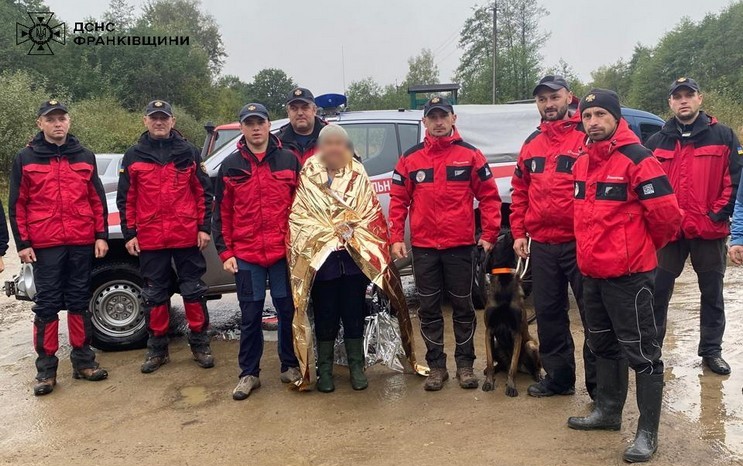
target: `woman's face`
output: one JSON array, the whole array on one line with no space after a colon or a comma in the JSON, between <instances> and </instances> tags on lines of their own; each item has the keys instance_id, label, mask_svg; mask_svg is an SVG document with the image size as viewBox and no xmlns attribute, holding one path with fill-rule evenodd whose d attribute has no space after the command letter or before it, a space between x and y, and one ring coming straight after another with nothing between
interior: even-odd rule
<instances>
[{"instance_id":1,"label":"woman's face","mask_svg":"<svg viewBox=\"0 0 743 466\"><path fill-rule=\"evenodd\" d=\"M333 169L339 169L345 166L349 160L349 153L350 151L347 140L341 136L333 135L322 139L318 147L322 160L327 167Z\"/></svg>"}]
</instances>

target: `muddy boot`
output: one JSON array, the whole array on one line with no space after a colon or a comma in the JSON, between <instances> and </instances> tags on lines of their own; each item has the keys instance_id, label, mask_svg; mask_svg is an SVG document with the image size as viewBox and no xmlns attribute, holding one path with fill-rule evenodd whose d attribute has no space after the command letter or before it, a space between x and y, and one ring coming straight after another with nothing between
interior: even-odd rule
<instances>
[{"instance_id":1,"label":"muddy boot","mask_svg":"<svg viewBox=\"0 0 743 466\"><path fill-rule=\"evenodd\" d=\"M52 392L56 383L56 377L51 377L43 379L38 380L34 386L33 391L35 396L41 396L46 395Z\"/></svg>"},{"instance_id":2,"label":"muddy boot","mask_svg":"<svg viewBox=\"0 0 743 466\"><path fill-rule=\"evenodd\" d=\"M148 354L145 361L141 367L141 372L146 374L154 372L159 369L163 365L169 363L169 357L167 353L163 355L152 355Z\"/></svg>"},{"instance_id":3,"label":"muddy boot","mask_svg":"<svg viewBox=\"0 0 743 466\"><path fill-rule=\"evenodd\" d=\"M446 368L431 368L429 375L424 385L424 390L429 391L438 391L442 389L445 381L450 377Z\"/></svg>"},{"instance_id":4,"label":"muddy boot","mask_svg":"<svg viewBox=\"0 0 743 466\"><path fill-rule=\"evenodd\" d=\"M470 367L465 367L457 369L456 376L459 380L459 384L461 388L466 389L474 389L478 388L479 383L479 379L475 375L473 369Z\"/></svg>"},{"instance_id":5,"label":"muddy boot","mask_svg":"<svg viewBox=\"0 0 743 466\"><path fill-rule=\"evenodd\" d=\"M598 357L596 362L597 380L596 399L591 413L585 417L569 417L568 426L573 429L580 430L608 430L617 431L621 429L622 413L628 390L628 364L626 359L616 360L610 360Z\"/></svg>"},{"instance_id":6,"label":"muddy boot","mask_svg":"<svg viewBox=\"0 0 743 466\"><path fill-rule=\"evenodd\" d=\"M82 379L90 381L100 381L105 379L108 377L108 373L106 370L99 367L92 368L73 369L73 379Z\"/></svg>"},{"instance_id":7,"label":"muddy boot","mask_svg":"<svg viewBox=\"0 0 743 466\"><path fill-rule=\"evenodd\" d=\"M664 383L663 373L660 374L636 374L636 381L637 401L640 414L635 440L624 452L624 460L631 463L650 461L658 446L658 432Z\"/></svg>"},{"instance_id":8,"label":"muddy boot","mask_svg":"<svg viewBox=\"0 0 743 466\"><path fill-rule=\"evenodd\" d=\"M200 351L193 351L193 357L197 364L202 368L213 368L215 364L213 355L211 353L210 349Z\"/></svg>"},{"instance_id":9,"label":"muddy boot","mask_svg":"<svg viewBox=\"0 0 743 466\"><path fill-rule=\"evenodd\" d=\"M318 341L317 350L317 372L318 380L316 385L318 391L325 393L333 392L335 389L333 378L334 350L334 341Z\"/></svg>"},{"instance_id":10,"label":"muddy boot","mask_svg":"<svg viewBox=\"0 0 743 466\"><path fill-rule=\"evenodd\" d=\"M346 339L345 343L352 387L355 390L365 390L368 386L368 380L364 373L365 365L365 359L362 339Z\"/></svg>"}]
</instances>

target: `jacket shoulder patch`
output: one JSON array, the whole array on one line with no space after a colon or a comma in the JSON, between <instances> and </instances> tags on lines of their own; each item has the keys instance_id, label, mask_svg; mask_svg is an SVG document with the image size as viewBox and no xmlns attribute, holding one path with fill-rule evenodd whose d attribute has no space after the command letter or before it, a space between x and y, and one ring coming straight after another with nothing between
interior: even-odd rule
<instances>
[{"instance_id":1,"label":"jacket shoulder patch","mask_svg":"<svg viewBox=\"0 0 743 466\"><path fill-rule=\"evenodd\" d=\"M619 148L618 151L624 155L632 161L636 165L640 164L644 160L653 156L652 151L645 147L640 144L632 144Z\"/></svg>"},{"instance_id":2,"label":"jacket shoulder patch","mask_svg":"<svg viewBox=\"0 0 743 466\"><path fill-rule=\"evenodd\" d=\"M424 144L425 143L421 142L408 149L408 150L403 153L403 157L406 157L424 148Z\"/></svg>"}]
</instances>

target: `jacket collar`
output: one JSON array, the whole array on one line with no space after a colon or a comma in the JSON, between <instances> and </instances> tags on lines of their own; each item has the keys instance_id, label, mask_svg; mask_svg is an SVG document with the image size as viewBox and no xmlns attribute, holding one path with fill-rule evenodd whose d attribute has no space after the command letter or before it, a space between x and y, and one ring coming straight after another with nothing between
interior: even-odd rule
<instances>
[{"instance_id":1,"label":"jacket collar","mask_svg":"<svg viewBox=\"0 0 743 466\"><path fill-rule=\"evenodd\" d=\"M699 115L691 125L683 125L674 117L670 118L664 125L661 131L665 135L675 139L692 139L708 130L712 126L717 124L717 119L714 117L707 114L703 111L700 111ZM681 136L687 132L689 136Z\"/></svg>"},{"instance_id":2,"label":"jacket collar","mask_svg":"<svg viewBox=\"0 0 743 466\"><path fill-rule=\"evenodd\" d=\"M297 135L292 126L291 123L287 123L278 131L278 137L286 146L297 146L296 139ZM316 115L313 131L310 136L308 147L315 144L322 128L328 123Z\"/></svg>"},{"instance_id":3,"label":"jacket collar","mask_svg":"<svg viewBox=\"0 0 743 466\"><path fill-rule=\"evenodd\" d=\"M148 131L142 133L136 146L137 150L145 154L157 157L156 151L163 148L170 147L171 149L171 155L179 155L189 151L189 144L177 130L172 130L170 136L164 139L155 139L151 138Z\"/></svg>"},{"instance_id":4,"label":"jacket collar","mask_svg":"<svg viewBox=\"0 0 743 466\"><path fill-rule=\"evenodd\" d=\"M581 123L580 113L576 112L568 120L548 121L542 121L539 127L540 132L552 141L559 140L563 138L567 134L578 128Z\"/></svg>"},{"instance_id":5,"label":"jacket collar","mask_svg":"<svg viewBox=\"0 0 743 466\"><path fill-rule=\"evenodd\" d=\"M588 139L585 146L586 151L592 160L604 160L609 158L616 150L629 145L640 144L640 141L636 134L630 129L628 124L624 118L621 118L614 134L611 138L603 141L594 142Z\"/></svg>"},{"instance_id":6,"label":"jacket collar","mask_svg":"<svg viewBox=\"0 0 743 466\"><path fill-rule=\"evenodd\" d=\"M77 138L73 134L68 134L66 143L58 147L56 144L50 143L44 138L43 132L40 131L29 143L29 145L36 154L43 157L56 157L62 155L69 155L80 152L82 147Z\"/></svg>"},{"instance_id":7,"label":"jacket collar","mask_svg":"<svg viewBox=\"0 0 743 466\"><path fill-rule=\"evenodd\" d=\"M424 145L427 149L432 150L442 150L446 149L456 142L463 141L455 125L451 134L447 136L439 137L433 136L427 130L424 139Z\"/></svg>"},{"instance_id":8,"label":"jacket collar","mask_svg":"<svg viewBox=\"0 0 743 466\"><path fill-rule=\"evenodd\" d=\"M265 156L263 160L267 160L275 151L282 149L282 144L280 140L277 136L273 134L269 134L269 138ZM247 159L251 159L257 163L260 162L250 149L245 140L245 136L242 136L237 143L237 147L242 156Z\"/></svg>"}]
</instances>

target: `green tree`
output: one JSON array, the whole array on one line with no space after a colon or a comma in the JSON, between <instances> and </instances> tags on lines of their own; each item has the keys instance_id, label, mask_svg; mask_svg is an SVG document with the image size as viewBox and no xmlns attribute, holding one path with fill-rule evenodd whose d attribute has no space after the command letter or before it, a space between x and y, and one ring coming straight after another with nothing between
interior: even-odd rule
<instances>
[{"instance_id":1,"label":"green tree","mask_svg":"<svg viewBox=\"0 0 743 466\"><path fill-rule=\"evenodd\" d=\"M346 92L349 110L374 110L382 108L382 101L384 90L372 77L368 77L361 80L350 83Z\"/></svg>"},{"instance_id":2,"label":"green tree","mask_svg":"<svg viewBox=\"0 0 743 466\"><path fill-rule=\"evenodd\" d=\"M408 71L405 78L405 85L410 86L416 85L435 84L439 84L439 69L435 62L435 58L431 49L423 48L418 56L408 58Z\"/></svg>"},{"instance_id":3,"label":"green tree","mask_svg":"<svg viewBox=\"0 0 743 466\"><path fill-rule=\"evenodd\" d=\"M292 89L297 86L293 79L282 70L273 68L268 68L258 72L247 86L247 100L261 103L266 106L273 118L277 119L285 116L285 112L284 105L286 97Z\"/></svg>"}]
</instances>

